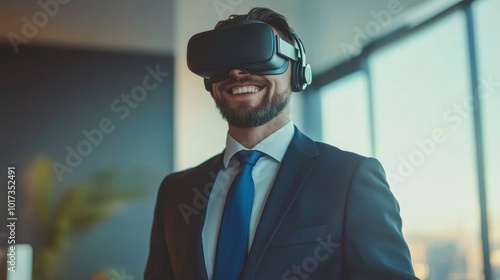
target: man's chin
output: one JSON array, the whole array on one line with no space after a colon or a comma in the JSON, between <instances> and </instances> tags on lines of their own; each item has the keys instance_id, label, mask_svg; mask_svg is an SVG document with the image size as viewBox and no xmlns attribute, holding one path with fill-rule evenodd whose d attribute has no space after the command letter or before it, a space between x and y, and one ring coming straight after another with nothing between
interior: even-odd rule
<instances>
[{"instance_id":1,"label":"man's chin","mask_svg":"<svg viewBox=\"0 0 500 280\"><path fill-rule=\"evenodd\" d=\"M268 100L263 97L256 101L256 104L251 104L254 102L247 102L247 100L237 100L241 102L232 102L233 100L229 100L224 97L220 100L216 104L222 116L233 126L241 128L248 128L261 126L269 122L281 112L287 105L290 100L290 95L285 96L277 95L273 98ZM282 100L278 97L284 98Z\"/></svg>"},{"instance_id":2,"label":"man's chin","mask_svg":"<svg viewBox=\"0 0 500 280\"><path fill-rule=\"evenodd\" d=\"M270 108L266 106L262 106L255 108L240 108L237 110L220 110L223 117L227 120L230 125L240 128L249 128L256 127L264 125L269 122L278 115L283 109L286 104L285 104L277 108Z\"/></svg>"},{"instance_id":3,"label":"man's chin","mask_svg":"<svg viewBox=\"0 0 500 280\"><path fill-rule=\"evenodd\" d=\"M230 122L228 119L228 124L234 127L245 129L257 127L261 126L266 124L268 122L260 122L255 120L237 121L231 120Z\"/></svg>"},{"instance_id":4,"label":"man's chin","mask_svg":"<svg viewBox=\"0 0 500 280\"><path fill-rule=\"evenodd\" d=\"M229 93L224 94L221 98L222 98L224 103L228 106L230 106L236 110L250 110L262 106L265 101L266 96L262 91L254 93L246 93L233 95Z\"/></svg>"}]
</instances>

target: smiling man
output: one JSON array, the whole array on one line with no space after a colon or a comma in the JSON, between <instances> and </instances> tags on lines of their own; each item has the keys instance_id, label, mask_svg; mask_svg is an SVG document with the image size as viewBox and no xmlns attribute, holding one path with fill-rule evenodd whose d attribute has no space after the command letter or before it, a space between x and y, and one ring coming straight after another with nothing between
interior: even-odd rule
<instances>
[{"instance_id":1,"label":"smiling man","mask_svg":"<svg viewBox=\"0 0 500 280\"><path fill-rule=\"evenodd\" d=\"M254 8L247 15L233 16L217 24L215 29L194 35L188 45L188 65L191 71L205 79L205 85L228 124L226 147L224 151L196 167L168 175L160 186L153 222L150 251L144 279L209 280L340 279L416 279L413 273L409 251L401 231L402 224L397 202L389 189L383 169L377 160L364 157L309 139L294 126L290 118L290 101L292 93L304 90L311 81L311 69L306 60L304 46L282 15L266 8Z\"/></svg>"}]
</instances>

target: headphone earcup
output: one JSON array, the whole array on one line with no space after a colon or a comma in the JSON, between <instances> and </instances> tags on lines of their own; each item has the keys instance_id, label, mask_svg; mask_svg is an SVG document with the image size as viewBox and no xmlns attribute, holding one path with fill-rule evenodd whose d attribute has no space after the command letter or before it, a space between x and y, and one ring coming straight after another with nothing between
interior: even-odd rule
<instances>
[{"instance_id":1,"label":"headphone earcup","mask_svg":"<svg viewBox=\"0 0 500 280\"><path fill-rule=\"evenodd\" d=\"M291 77L292 91L297 92L303 91L307 86L311 84L312 80L312 72L310 64L306 64L303 68L301 61L297 61L299 62L292 62L292 70Z\"/></svg>"},{"instance_id":2,"label":"headphone earcup","mask_svg":"<svg viewBox=\"0 0 500 280\"><path fill-rule=\"evenodd\" d=\"M303 89L305 89L306 86L311 84L312 80L312 72L310 64L306 64L303 68L301 72L302 73L301 80L303 85L304 85Z\"/></svg>"},{"instance_id":3,"label":"headphone earcup","mask_svg":"<svg viewBox=\"0 0 500 280\"><path fill-rule=\"evenodd\" d=\"M292 91L297 92L303 91L311 83L312 79L312 73L310 64L307 64L305 56L305 49L299 37L294 33L293 35L298 46L300 54L300 57L299 61L292 61L292 76L291 80L292 87Z\"/></svg>"}]
</instances>

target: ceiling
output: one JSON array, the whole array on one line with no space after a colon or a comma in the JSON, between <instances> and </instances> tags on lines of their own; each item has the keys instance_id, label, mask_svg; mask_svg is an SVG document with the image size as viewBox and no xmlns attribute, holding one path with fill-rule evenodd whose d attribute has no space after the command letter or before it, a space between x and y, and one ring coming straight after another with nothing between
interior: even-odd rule
<instances>
[{"instance_id":1,"label":"ceiling","mask_svg":"<svg viewBox=\"0 0 500 280\"><path fill-rule=\"evenodd\" d=\"M354 46L357 38L370 39L385 29L385 22L394 25L395 20L425 0L322 0L308 1L292 0L272 1L250 0L217 0L211 1L191 0L187 1L161 0L140 1L128 0L87 1L67 0L45 0L47 7L43 7L36 1L3 0L0 5L0 39L7 42L16 34L27 38L26 44L46 44L95 49L110 49L145 52L166 53L184 53L175 49L184 47L184 42L175 44L175 40L185 40L197 31L211 28L217 20L232 13L245 13L250 7L264 5L285 14L306 45L309 62L315 66L316 72L346 58L346 45ZM38 23L36 30L26 28L26 21ZM373 33L360 38L360 32L366 33L367 28ZM377 24L383 28L377 34ZM48 15L45 19L42 14Z\"/></svg>"},{"instance_id":2,"label":"ceiling","mask_svg":"<svg viewBox=\"0 0 500 280\"><path fill-rule=\"evenodd\" d=\"M54 12L44 20L42 15L38 17L39 26L36 35L29 39L28 44L44 44L67 45L83 48L114 49L134 50L149 52L173 52L173 17L174 9L172 0L154 0L144 1L122 0L90 1L65 0L19 1L13 0L2 0L0 10L0 34L3 41L8 41L8 36L10 32L23 36L24 18L33 23L33 16L45 12L39 2L52 3L47 10ZM58 2L68 2L64 6Z\"/></svg>"}]
</instances>

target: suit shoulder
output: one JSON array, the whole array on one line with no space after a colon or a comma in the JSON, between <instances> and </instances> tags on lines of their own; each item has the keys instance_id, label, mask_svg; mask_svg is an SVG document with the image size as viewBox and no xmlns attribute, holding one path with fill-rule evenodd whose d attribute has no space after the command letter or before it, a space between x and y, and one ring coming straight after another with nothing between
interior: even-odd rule
<instances>
[{"instance_id":1,"label":"suit shoulder","mask_svg":"<svg viewBox=\"0 0 500 280\"><path fill-rule=\"evenodd\" d=\"M186 182L190 180L194 180L202 176L211 175L209 174L212 169L212 167L222 160L221 158L222 154L218 154L198 165L187 169L171 173L167 175L164 179L161 184L161 188L166 188L167 185L177 184L182 182Z\"/></svg>"},{"instance_id":2,"label":"suit shoulder","mask_svg":"<svg viewBox=\"0 0 500 280\"><path fill-rule=\"evenodd\" d=\"M320 155L320 159L322 156L323 161L329 166L335 166L341 169L354 175L355 173L364 174L378 174L385 178L385 171L381 163L378 159L371 157L367 157L353 152L347 151L342 150L334 146L320 142L316 142Z\"/></svg>"},{"instance_id":3,"label":"suit shoulder","mask_svg":"<svg viewBox=\"0 0 500 280\"><path fill-rule=\"evenodd\" d=\"M325 143L319 142L315 142L318 148L320 161L324 163L329 166L335 166L340 168L345 171L355 172L358 170L362 169L363 166L369 169L373 169L380 170L383 174L385 172L379 160L375 158L371 157L367 157L353 152L342 150L334 146Z\"/></svg>"},{"instance_id":4,"label":"suit shoulder","mask_svg":"<svg viewBox=\"0 0 500 280\"><path fill-rule=\"evenodd\" d=\"M349 162L358 163L358 164L367 159L369 159L367 157L353 152L342 150L337 147L325 143L319 142L315 142L318 148L319 153L320 157L324 157L328 158L337 159L344 162Z\"/></svg>"}]
</instances>

